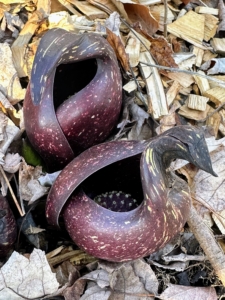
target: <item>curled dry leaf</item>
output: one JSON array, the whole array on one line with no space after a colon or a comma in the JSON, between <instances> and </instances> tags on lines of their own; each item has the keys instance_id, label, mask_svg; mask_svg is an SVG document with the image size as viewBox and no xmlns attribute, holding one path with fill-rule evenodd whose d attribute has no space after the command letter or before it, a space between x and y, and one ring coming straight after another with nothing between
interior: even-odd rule
<instances>
[{"instance_id":1,"label":"curled dry leaf","mask_svg":"<svg viewBox=\"0 0 225 300\"><path fill-rule=\"evenodd\" d=\"M106 27L107 36L107 40L111 46L114 50L118 59L120 62L125 71L128 71L129 69L129 61L128 56L125 50L125 48L120 38L110 30L107 28Z\"/></svg>"},{"instance_id":2,"label":"curled dry leaf","mask_svg":"<svg viewBox=\"0 0 225 300\"><path fill-rule=\"evenodd\" d=\"M129 18L132 23L139 23L142 31L151 36L157 31L159 27L159 23L152 15L148 7L144 5L131 3L124 3L124 8Z\"/></svg>"},{"instance_id":3,"label":"curled dry leaf","mask_svg":"<svg viewBox=\"0 0 225 300\"><path fill-rule=\"evenodd\" d=\"M29 201L29 205L35 201L40 198L44 195L47 194L49 188L45 187L40 184L38 180L42 173L42 168L38 166L34 168L34 167L28 165L24 162L22 162L20 166L19 173L19 187L21 198L27 201Z\"/></svg>"},{"instance_id":4,"label":"curled dry leaf","mask_svg":"<svg viewBox=\"0 0 225 300\"><path fill-rule=\"evenodd\" d=\"M57 290L59 285L57 281L54 273L52 273L49 265L45 256L44 252L40 250L34 249L29 258L29 259L21 255L17 252L13 252L13 253L9 259L1 269L0 274L0 299L34 299L53 293Z\"/></svg>"},{"instance_id":5,"label":"curled dry leaf","mask_svg":"<svg viewBox=\"0 0 225 300\"><path fill-rule=\"evenodd\" d=\"M209 60L206 62L201 66L201 70L202 70L206 71L207 75L211 75L221 73L225 73L225 58L214 58L210 60Z\"/></svg>"}]
</instances>

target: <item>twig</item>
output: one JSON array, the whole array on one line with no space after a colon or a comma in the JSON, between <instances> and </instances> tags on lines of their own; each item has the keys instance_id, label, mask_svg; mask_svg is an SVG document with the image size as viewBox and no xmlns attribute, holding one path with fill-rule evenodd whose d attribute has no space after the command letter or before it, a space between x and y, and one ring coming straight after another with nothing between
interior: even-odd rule
<instances>
[{"instance_id":1,"label":"twig","mask_svg":"<svg viewBox=\"0 0 225 300\"><path fill-rule=\"evenodd\" d=\"M194 120L199 123L201 122L204 122L214 114L219 111L219 110L225 106L225 103L223 103L215 109L212 113L208 114L209 115L205 118L200 120Z\"/></svg>"},{"instance_id":2,"label":"twig","mask_svg":"<svg viewBox=\"0 0 225 300\"><path fill-rule=\"evenodd\" d=\"M187 222L191 230L195 236L204 252L206 255L219 279L220 279L223 285L225 285L225 256L223 251L220 246L215 239L212 232L210 228L208 228L193 206L191 206L189 218Z\"/></svg>"},{"instance_id":3,"label":"twig","mask_svg":"<svg viewBox=\"0 0 225 300\"><path fill-rule=\"evenodd\" d=\"M147 65L151 67L155 67L159 69L167 70L171 72L184 73L186 74L199 76L207 79L211 81L213 81L220 85L220 86L225 87L225 82L221 80L214 78L210 76L198 73L199 72L185 70L176 68L172 68L160 65L151 64L144 62L140 61L138 62Z\"/></svg>"},{"instance_id":4,"label":"twig","mask_svg":"<svg viewBox=\"0 0 225 300\"><path fill-rule=\"evenodd\" d=\"M21 216L24 216L24 214L21 209L16 198L11 186L9 181L4 171L4 170L0 164L0 170L5 180L10 192L16 206Z\"/></svg>"},{"instance_id":5,"label":"twig","mask_svg":"<svg viewBox=\"0 0 225 300\"><path fill-rule=\"evenodd\" d=\"M167 0L162 1L164 2L164 36L167 40L167 23L168 9L168 5Z\"/></svg>"}]
</instances>

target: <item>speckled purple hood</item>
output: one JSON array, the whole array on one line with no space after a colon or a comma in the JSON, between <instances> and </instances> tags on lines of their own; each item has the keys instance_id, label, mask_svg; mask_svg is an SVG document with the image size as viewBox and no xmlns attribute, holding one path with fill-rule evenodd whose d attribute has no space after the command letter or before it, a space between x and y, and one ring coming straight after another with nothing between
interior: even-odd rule
<instances>
[{"instance_id":1,"label":"speckled purple hood","mask_svg":"<svg viewBox=\"0 0 225 300\"><path fill-rule=\"evenodd\" d=\"M166 171L172 159L179 158L186 159L200 168L214 175L207 147L202 133L194 127L188 126L178 126L147 142L129 141L113 141L94 146L85 151L68 164L66 168L61 172L51 189L47 199L46 214L47 219L50 224L57 226L60 213L62 212L67 229L74 242L81 248L92 255L109 261L126 261L146 256L158 250L168 243L176 234L180 232L189 215L191 201L188 187L185 181L176 176L170 186ZM115 189L122 188L124 192L132 194L137 198L143 197L138 207L132 210L124 212L112 211L101 206L92 200L95 193L110 191L110 188Z\"/></svg>"},{"instance_id":2,"label":"speckled purple hood","mask_svg":"<svg viewBox=\"0 0 225 300\"><path fill-rule=\"evenodd\" d=\"M50 30L44 35L39 44L33 65L30 83L28 87L24 103L24 116L26 132L30 141L43 158L48 166L49 171L54 171L62 168L79 153L91 146L104 140L116 124L121 109L122 87L120 72L115 54L111 47L105 39L97 34L91 33L78 35L58 28ZM70 95L66 100L55 109L54 104L53 93L54 81L57 67L61 65L89 60L93 62L94 58L96 61L96 73L92 80L83 88L74 95ZM59 92L64 89L63 78L58 87ZM67 77L65 72L65 80L71 79Z\"/></svg>"}]
</instances>

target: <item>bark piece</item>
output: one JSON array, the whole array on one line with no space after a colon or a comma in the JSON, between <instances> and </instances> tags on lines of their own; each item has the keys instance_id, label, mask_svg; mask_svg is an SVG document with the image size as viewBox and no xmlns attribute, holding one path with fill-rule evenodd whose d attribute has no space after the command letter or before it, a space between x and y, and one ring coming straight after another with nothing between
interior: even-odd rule
<instances>
[{"instance_id":1,"label":"bark piece","mask_svg":"<svg viewBox=\"0 0 225 300\"><path fill-rule=\"evenodd\" d=\"M158 119L162 116L168 114L168 109L165 95L161 79L158 72L157 68L150 67L146 65L142 64L140 64L140 68L143 78L146 82L146 86L148 97L149 104L148 111L153 114L154 119ZM154 62L149 52L145 51L147 52L142 52L140 55L140 61L152 64L154 64Z\"/></svg>"}]
</instances>

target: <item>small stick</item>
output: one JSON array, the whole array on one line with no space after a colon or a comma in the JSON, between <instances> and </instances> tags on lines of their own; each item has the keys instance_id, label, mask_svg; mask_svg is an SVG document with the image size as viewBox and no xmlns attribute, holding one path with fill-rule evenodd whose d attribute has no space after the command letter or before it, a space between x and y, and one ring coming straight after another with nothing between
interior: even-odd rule
<instances>
[{"instance_id":1,"label":"small stick","mask_svg":"<svg viewBox=\"0 0 225 300\"><path fill-rule=\"evenodd\" d=\"M13 191L9 181L5 173L3 167L2 169L2 165L0 165L0 170L5 180L10 191L11 195L18 210L21 216L24 216L25 215L22 211L20 207Z\"/></svg>"},{"instance_id":2,"label":"small stick","mask_svg":"<svg viewBox=\"0 0 225 300\"><path fill-rule=\"evenodd\" d=\"M225 106L225 103L223 103L219 106L211 113L205 118L200 120L194 120L198 123L204 122L214 114L219 111L219 110Z\"/></svg>"},{"instance_id":3,"label":"small stick","mask_svg":"<svg viewBox=\"0 0 225 300\"><path fill-rule=\"evenodd\" d=\"M217 242L215 239L211 230L205 223L199 215L193 206L191 206L191 208L189 218L187 222L192 232L195 236L204 252L206 255L219 279L220 279L223 285L225 285L225 258L224 253L221 247Z\"/></svg>"},{"instance_id":4,"label":"small stick","mask_svg":"<svg viewBox=\"0 0 225 300\"><path fill-rule=\"evenodd\" d=\"M164 38L168 39L167 38L167 23L168 9L168 5L167 0L162 1L164 2Z\"/></svg>"},{"instance_id":5,"label":"small stick","mask_svg":"<svg viewBox=\"0 0 225 300\"><path fill-rule=\"evenodd\" d=\"M185 70L177 68L172 68L160 65L152 64L140 61L138 62L147 65L151 67L155 67L159 69L167 70L171 72L184 73L186 74L199 76L207 79L211 81L213 81L219 84L220 86L225 87L225 81L220 80L207 75L202 74L198 73L199 72Z\"/></svg>"}]
</instances>

